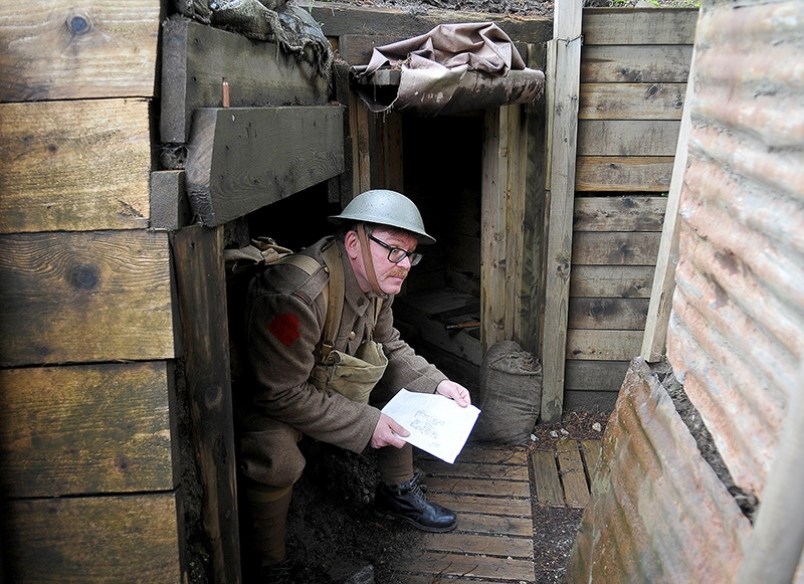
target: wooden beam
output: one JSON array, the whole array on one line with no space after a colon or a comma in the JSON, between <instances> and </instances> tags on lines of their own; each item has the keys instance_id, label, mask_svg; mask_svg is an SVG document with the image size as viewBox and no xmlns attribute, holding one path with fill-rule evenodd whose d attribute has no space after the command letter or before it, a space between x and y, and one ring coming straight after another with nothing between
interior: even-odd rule
<instances>
[{"instance_id":1,"label":"wooden beam","mask_svg":"<svg viewBox=\"0 0 804 584\"><path fill-rule=\"evenodd\" d=\"M574 208L574 231L620 231L643 232L661 232L667 201L667 197L655 196L639 196L635 195L618 197L576 197Z\"/></svg>"},{"instance_id":2,"label":"wooden beam","mask_svg":"<svg viewBox=\"0 0 804 584\"><path fill-rule=\"evenodd\" d=\"M401 40L414 37L426 33L439 24L454 23L456 18L456 11L442 10L429 7L427 11L419 12L389 8L379 8L375 6L368 8L334 2L313 0L305 6L328 37L337 37L347 34L379 33L386 36L392 30L393 40ZM529 17L460 11L461 22L495 22L514 41L538 43L545 42L551 38L551 19L546 17Z\"/></svg>"},{"instance_id":3,"label":"wooden beam","mask_svg":"<svg viewBox=\"0 0 804 584\"><path fill-rule=\"evenodd\" d=\"M43 233L0 236L0 365L7 367L57 363L169 359L174 357L173 306L171 296L171 275L168 242L166 233L127 230L72 233Z\"/></svg>"},{"instance_id":4,"label":"wooden beam","mask_svg":"<svg viewBox=\"0 0 804 584\"><path fill-rule=\"evenodd\" d=\"M151 164L151 145L149 103L142 99L104 99L50 102L0 104L0 183L3 191L0 200L0 233L59 231L83 231L109 229L144 229L149 225L148 180Z\"/></svg>"},{"instance_id":5,"label":"wooden beam","mask_svg":"<svg viewBox=\"0 0 804 584\"><path fill-rule=\"evenodd\" d=\"M1 491L10 497L49 497L95 493L115 493L171 490L178 485L178 440L176 434L175 407L171 413L172 387L168 380L169 369L164 361L138 363L7 369L0 370L0 478Z\"/></svg>"},{"instance_id":6,"label":"wooden beam","mask_svg":"<svg viewBox=\"0 0 804 584\"><path fill-rule=\"evenodd\" d=\"M570 297L619 298L649 298L655 270L653 266L585 266L581 265L573 267L570 288Z\"/></svg>"},{"instance_id":7,"label":"wooden beam","mask_svg":"<svg viewBox=\"0 0 804 584\"><path fill-rule=\"evenodd\" d=\"M668 192L672 175L673 157L669 156L662 157L632 156L623 157L613 156L577 156L575 186L576 191L597 192Z\"/></svg>"},{"instance_id":8,"label":"wooden beam","mask_svg":"<svg viewBox=\"0 0 804 584\"><path fill-rule=\"evenodd\" d=\"M636 45L593 46L587 45L582 48L581 81L585 83L592 82L621 83L685 83L689 75L692 50L692 45L670 45L664 46Z\"/></svg>"},{"instance_id":9,"label":"wooden beam","mask_svg":"<svg viewBox=\"0 0 804 584\"><path fill-rule=\"evenodd\" d=\"M344 169L343 113L342 106L290 106L258 108L204 108L196 110L186 169L187 190L193 211L207 227L220 225L340 174Z\"/></svg>"},{"instance_id":10,"label":"wooden beam","mask_svg":"<svg viewBox=\"0 0 804 584\"><path fill-rule=\"evenodd\" d=\"M680 122L672 120L582 120L578 122L578 135L577 154L584 156L672 156L675 152L679 132Z\"/></svg>"},{"instance_id":11,"label":"wooden beam","mask_svg":"<svg viewBox=\"0 0 804 584\"><path fill-rule=\"evenodd\" d=\"M582 0L560 0L555 6L554 37L550 48L555 60L555 77L549 85L553 106L549 111L552 116L550 141L551 145L549 224L546 266L546 295L545 320L542 345L544 377L541 410L541 420L548 422L558 421L562 415L563 392L572 242L572 228L576 150L581 38Z\"/></svg>"},{"instance_id":12,"label":"wooden beam","mask_svg":"<svg viewBox=\"0 0 804 584\"><path fill-rule=\"evenodd\" d=\"M214 582L241 582L238 507L237 503L233 413L225 278L223 254L223 226L211 229L193 225L175 233L173 243L177 280L178 301L182 318L186 388L191 414L191 437L198 467L203 495L202 523L208 539Z\"/></svg>"},{"instance_id":13,"label":"wooden beam","mask_svg":"<svg viewBox=\"0 0 804 584\"><path fill-rule=\"evenodd\" d=\"M103 1L77 3L66 0L35 0L22 6L12 2L0 2L0 102L39 101L70 99L128 97L153 97L156 84L155 78L161 5L153 0L130 0L123 3Z\"/></svg>"},{"instance_id":14,"label":"wooden beam","mask_svg":"<svg viewBox=\"0 0 804 584\"><path fill-rule=\"evenodd\" d=\"M655 265L660 242L660 234L656 232L578 232L574 233L572 249L573 265L638 265L651 266Z\"/></svg>"},{"instance_id":15,"label":"wooden beam","mask_svg":"<svg viewBox=\"0 0 804 584\"><path fill-rule=\"evenodd\" d=\"M181 170L167 170L151 172L150 195L150 228L173 231L192 223L192 214L186 192L186 184L185 171Z\"/></svg>"},{"instance_id":16,"label":"wooden beam","mask_svg":"<svg viewBox=\"0 0 804 584\"><path fill-rule=\"evenodd\" d=\"M684 101L685 84L681 83L580 83L579 119L660 120L677 120L681 118Z\"/></svg>"},{"instance_id":17,"label":"wooden beam","mask_svg":"<svg viewBox=\"0 0 804 584\"><path fill-rule=\"evenodd\" d=\"M678 262L678 227L677 218L687 161L687 150L691 125L691 101L694 97L694 78L690 74L685 101L687 105L683 113L677 146L672 178L652 288L646 324L640 355L648 362L656 362L660 360L665 351L668 325L672 302L672 295L675 285L675 269Z\"/></svg>"},{"instance_id":18,"label":"wooden beam","mask_svg":"<svg viewBox=\"0 0 804 584\"><path fill-rule=\"evenodd\" d=\"M583 31L585 44L592 45L612 44L616 45L651 44L661 45L692 44L694 40L696 24L699 10L695 8L665 10L661 11L661 18L657 18L657 10L624 8L623 9L611 8L601 9L589 8L584 11Z\"/></svg>"},{"instance_id":19,"label":"wooden beam","mask_svg":"<svg viewBox=\"0 0 804 584\"><path fill-rule=\"evenodd\" d=\"M180 16L174 16L166 21L163 28L160 140L164 143L185 143L189 142L192 113L198 108L222 106L222 80L228 80L230 107L254 107L292 105L325 105L329 99L328 77L317 73L312 65L284 51L275 43L253 41L242 35L201 24Z\"/></svg>"},{"instance_id":20,"label":"wooden beam","mask_svg":"<svg viewBox=\"0 0 804 584\"><path fill-rule=\"evenodd\" d=\"M184 546L181 501L175 492L95 497L75 497L10 500L3 509L3 568L9 582L79 582L90 584L137 581L176 584L186 583L187 567L183 562Z\"/></svg>"}]
</instances>

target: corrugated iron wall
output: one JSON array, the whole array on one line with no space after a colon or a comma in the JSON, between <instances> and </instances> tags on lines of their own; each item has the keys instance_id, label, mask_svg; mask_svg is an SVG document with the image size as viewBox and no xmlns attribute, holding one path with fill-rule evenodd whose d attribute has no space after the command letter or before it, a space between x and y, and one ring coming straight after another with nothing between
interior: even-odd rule
<instances>
[{"instance_id":1,"label":"corrugated iron wall","mask_svg":"<svg viewBox=\"0 0 804 584\"><path fill-rule=\"evenodd\" d=\"M692 403L698 408L736 484L760 497L773 461L785 409L793 391L802 391L802 380L795 375L804 353L804 118L804 3L795 1L772 3L758 1L716 4L703 10L698 25L694 65L695 96L691 105L692 126L680 205L679 257L668 341L668 356Z\"/></svg>"},{"instance_id":2,"label":"corrugated iron wall","mask_svg":"<svg viewBox=\"0 0 804 584\"><path fill-rule=\"evenodd\" d=\"M800 562L802 534L801 471L795 476L784 469L800 468L804 353L804 87L804 1L741 0L737 2L714 1L703 4L696 29L692 76L694 90L687 104L691 122L679 209L679 252L667 345L671 376L658 365L652 371L640 357L632 361L604 437L601 457L572 557L568 582L780 582L804 582L804 563ZM694 427L702 418L712 442ZM712 441L731 477L721 472ZM760 506L744 505L754 497Z\"/></svg>"}]
</instances>

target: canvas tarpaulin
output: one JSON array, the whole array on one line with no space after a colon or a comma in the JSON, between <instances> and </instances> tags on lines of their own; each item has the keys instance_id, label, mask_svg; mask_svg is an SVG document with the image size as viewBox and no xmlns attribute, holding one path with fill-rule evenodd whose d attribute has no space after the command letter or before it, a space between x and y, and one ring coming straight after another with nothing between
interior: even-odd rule
<instances>
[{"instance_id":1,"label":"canvas tarpaulin","mask_svg":"<svg viewBox=\"0 0 804 584\"><path fill-rule=\"evenodd\" d=\"M533 102L543 94L545 76L542 71L528 68L508 35L494 23L461 23L440 25L423 35L374 48L368 65L353 67L358 81L358 91L371 110L377 112L393 109L414 111L426 114L453 113L509 104ZM398 89L390 97L373 90L371 84L374 74L384 69L400 71Z\"/></svg>"}]
</instances>

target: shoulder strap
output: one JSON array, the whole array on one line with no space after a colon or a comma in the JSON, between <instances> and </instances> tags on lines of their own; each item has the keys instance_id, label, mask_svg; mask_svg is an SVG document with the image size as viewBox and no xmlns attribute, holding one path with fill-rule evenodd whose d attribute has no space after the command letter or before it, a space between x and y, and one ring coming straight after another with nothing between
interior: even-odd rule
<instances>
[{"instance_id":1,"label":"shoulder strap","mask_svg":"<svg viewBox=\"0 0 804 584\"><path fill-rule=\"evenodd\" d=\"M291 264L301 269L311 277L321 266L319 262L313 258L303 254L293 253L283 257L275 263L282 263Z\"/></svg>"},{"instance_id":2,"label":"shoulder strap","mask_svg":"<svg viewBox=\"0 0 804 584\"><path fill-rule=\"evenodd\" d=\"M339 246L334 242L323 251L323 258L329 274L329 279L325 296L326 317L322 339L321 353L324 358L334 347L341 321L345 290L345 278Z\"/></svg>"}]
</instances>

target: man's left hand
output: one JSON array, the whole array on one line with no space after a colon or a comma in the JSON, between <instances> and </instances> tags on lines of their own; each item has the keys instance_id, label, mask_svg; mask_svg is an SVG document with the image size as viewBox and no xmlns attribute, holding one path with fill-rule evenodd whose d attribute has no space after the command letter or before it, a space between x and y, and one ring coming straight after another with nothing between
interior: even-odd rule
<instances>
[{"instance_id":1,"label":"man's left hand","mask_svg":"<svg viewBox=\"0 0 804 584\"><path fill-rule=\"evenodd\" d=\"M436 389L436 393L437 393L453 400L459 405L463 407L470 405L471 401L469 392L466 388L459 384L449 380L445 380L440 382Z\"/></svg>"}]
</instances>

